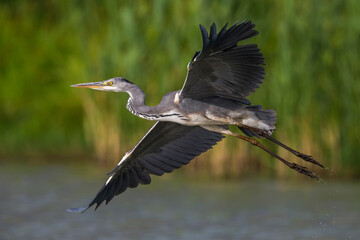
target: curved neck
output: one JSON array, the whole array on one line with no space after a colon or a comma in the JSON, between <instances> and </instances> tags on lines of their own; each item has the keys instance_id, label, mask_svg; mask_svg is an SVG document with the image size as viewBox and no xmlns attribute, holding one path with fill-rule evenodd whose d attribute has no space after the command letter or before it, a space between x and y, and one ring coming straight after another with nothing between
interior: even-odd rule
<instances>
[{"instance_id":1,"label":"curved neck","mask_svg":"<svg viewBox=\"0 0 360 240\"><path fill-rule=\"evenodd\" d=\"M132 83L131 85L127 86L126 91L129 95L130 96L128 101L131 101L133 104L140 105L138 106L142 105L146 106L145 103L145 94L137 85Z\"/></svg>"},{"instance_id":2,"label":"curved neck","mask_svg":"<svg viewBox=\"0 0 360 240\"><path fill-rule=\"evenodd\" d=\"M130 84L126 89L126 91L129 95L130 96L128 100L126 108L135 115L142 117L141 114L148 114L152 107L146 105L145 102L145 94L137 85L133 84Z\"/></svg>"},{"instance_id":3,"label":"curved neck","mask_svg":"<svg viewBox=\"0 0 360 240\"><path fill-rule=\"evenodd\" d=\"M174 111L176 107L172 104L175 96L175 92L169 93L163 97L161 101L158 105L154 106L149 106L145 105L145 95L143 91L135 84L130 84L132 85L127 86L125 90L130 96L128 100L126 108L133 114L144 119L150 120L165 121L172 121L178 118L184 118L184 116L178 112Z\"/></svg>"}]
</instances>

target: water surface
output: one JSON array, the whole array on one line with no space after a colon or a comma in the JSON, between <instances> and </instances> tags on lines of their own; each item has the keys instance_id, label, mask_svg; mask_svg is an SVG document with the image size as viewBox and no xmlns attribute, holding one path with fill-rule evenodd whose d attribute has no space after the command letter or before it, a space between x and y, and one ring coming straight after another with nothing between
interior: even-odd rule
<instances>
[{"instance_id":1,"label":"water surface","mask_svg":"<svg viewBox=\"0 0 360 240\"><path fill-rule=\"evenodd\" d=\"M0 169L0 185L1 189L0 206L0 239L328 239L360 239L360 183L318 183L314 181L294 182L287 182L276 180L245 180L234 182L226 182L208 181L196 182L196 178L176 176L153 177L153 184L146 186L141 186L136 189L132 189L113 199L108 206L101 206L95 213L92 209L82 214L66 213L65 208L78 207L90 201L106 179L104 175L79 168L69 168L62 166L46 166L27 169L5 166Z\"/></svg>"}]
</instances>

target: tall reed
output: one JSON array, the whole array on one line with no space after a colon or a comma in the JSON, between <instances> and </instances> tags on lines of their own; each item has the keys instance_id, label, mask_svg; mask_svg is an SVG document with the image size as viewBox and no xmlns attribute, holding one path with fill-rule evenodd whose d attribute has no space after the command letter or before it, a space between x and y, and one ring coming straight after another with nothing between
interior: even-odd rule
<instances>
[{"instance_id":1,"label":"tall reed","mask_svg":"<svg viewBox=\"0 0 360 240\"><path fill-rule=\"evenodd\" d=\"M88 92L69 88L70 84L107 79L116 76L122 76L139 85L146 92L148 105L156 105L166 92L181 88L186 72L186 66L196 50L202 48L198 23L208 26L215 21L219 27L228 22L246 19L252 20L260 34L247 42L258 43L266 59L266 78L260 89L249 98L253 103L276 109L278 113L278 122L275 137L302 151L310 153L340 175L359 176L360 164L360 129L359 125L360 87L359 49L360 21L358 11L360 2L355 0L343 1L296 1L292 0L268 1L153 1L125 1L119 2L107 0L101 2L93 1L13 1L0 3L0 80L0 152L2 156L33 153L90 151L89 156L93 151L101 163L106 164L117 162L124 152L130 149L150 127L152 123L136 118L125 110L126 96L112 93ZM279 176L288 175L289 171L275 160L246 143L229 138L209 152L192 162L186 169L188 173L203 171L219 177L231 177L245 175L250 172L274 173ZM264 141L276 152L294 161L298 161L284 151Z\"/></svg>"}]
</instances>

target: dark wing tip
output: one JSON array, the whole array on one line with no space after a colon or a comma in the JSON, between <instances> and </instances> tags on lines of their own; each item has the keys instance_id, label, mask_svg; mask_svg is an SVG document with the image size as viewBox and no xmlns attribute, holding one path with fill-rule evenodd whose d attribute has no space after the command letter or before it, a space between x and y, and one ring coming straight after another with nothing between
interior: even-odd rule
<instances>
[{"instance_id":1,"label":"dark wing tip","mask_svg":"<svg viewBox=\"0 0 360 240\"><path fill-rule=\"evenodd\" d=\"M245 105L252 104L246 98L250 93L255 91L263 81L265 72L262 65L265 65L264 58L256 44L242 44L241 41L251 38L259 34L255 29L255 24L248 20L234 22L227 30L228 24L226 23L217 34L216 26L214 23L210 26L209 33L204 26L200 25L203 45L201 52L196 52L188 67L188 74L184 85L181 91L181 96L196 99L203 99L209 97L218 97L233 100Z\"/></svg>"},{"instance_id":2,"label":"dark wing tip","mask_svg":"<svg viewBox=\"0 0 360 240\"><path fill-rule=\"evenodd\" d=\"M218 37L221 38L224 34L226 31L228 23L226 23L219 32Z\"/></svg>"},{"instance_id":3,"label":"dark wing tip","mask_svg":"<svg viewBox=\"0 0 360 240\"><path fill-rule=\"evenodd\" d=\"M211 26L210 31L210 37L209 35L210 41L215 41L217 37L216 29L216 25L214 22Z\"/></svg>"},{"instance_id":4,"label":"dark wing tip","mask_svg":"<svg viewBox=\"0 0 360 240\"><path fill-rule=\"evenodd\" d=\"M67 212L74 213L82 213L86 211L89 207L90 206L83 206L85 207L74 208L66 209Z\"/></svg>"},{"instance_id":5,"label":"dark wing tip","mask_svg":"<svg viewBox=\"0 0 360 240\"><path fill-rule=\"evenodd\" d=\"M203 25L200 24L200 28L202 36L203 46L202 51L204 51L208 46L210 42L210 40L208 36L208 33L206 29Z\"/></svg>"},{"instance_id":6,"label":"dark wing tip","mask_svg":"<svg viewBox=\"0 0 360 240\"><path fill-rule=\"evenodd\" d=\"M229 48L234 48L239 41L247 39L256 36L258 33L258 31L254 30L255 26L250 20L245 20L239 23L239 21L235 22L228 30L227 28L227 22L221 29L217 35L216 29L216 25L214 22L210 27L210 36L205 27L200 24L200 28L202 36L202 40L203 44L202 51L203 52L209 48L210 48L214 51L218 51L225 50Z\"/></svg>"}]
</instances>

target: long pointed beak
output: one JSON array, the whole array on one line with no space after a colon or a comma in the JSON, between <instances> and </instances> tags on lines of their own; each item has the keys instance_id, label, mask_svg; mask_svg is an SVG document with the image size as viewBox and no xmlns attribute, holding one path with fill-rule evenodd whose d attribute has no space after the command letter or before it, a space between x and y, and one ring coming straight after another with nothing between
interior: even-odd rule
<instances>
[{"instance_id":1,"label":"long pointed beak","mask_svg":"<svg viewBox=\"0 0 360 240\"><path fill-rule=\"evenodd\" d=\"M102 82L96 82L84 83L71 85L71 87L85 88L98 89L102 89L106 86L107 86L104 81L100 81Z\"/></svg>"}]
</instances>

